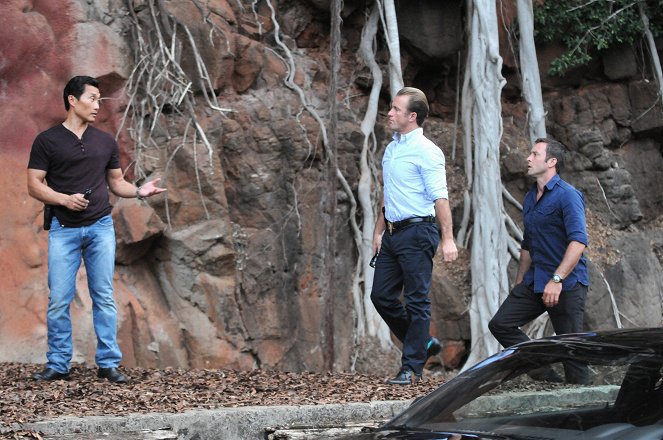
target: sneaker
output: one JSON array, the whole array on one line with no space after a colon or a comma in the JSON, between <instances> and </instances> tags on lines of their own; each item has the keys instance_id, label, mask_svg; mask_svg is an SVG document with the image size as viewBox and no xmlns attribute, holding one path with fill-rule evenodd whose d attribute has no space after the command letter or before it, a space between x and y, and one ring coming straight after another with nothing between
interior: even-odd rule
<instances>
[{"instance_id":1,"label":"sneaker","mask_svg":"<svg viewBox=\"0 0 663 440\"><path fill-rule=\"evenodd\" d=\"M442 348L442 346L440 342L437 338L433 337L432 336L427 345L426 358L427 361L430 357L437 355L441 352Z\"/></svg>"},{"instance_id":2,"label":"sneaker","mask_svg":"<svg viewBox=\"0 0 663 440\"><path fill-rule=\"evenodd\" d=\"M389 384L402 385L407 385L414 384L420 380L422 375L414 373L411 369L407 368L402 368L399 372L394 378L388 381Z\"/></svg>"}]
</instances>

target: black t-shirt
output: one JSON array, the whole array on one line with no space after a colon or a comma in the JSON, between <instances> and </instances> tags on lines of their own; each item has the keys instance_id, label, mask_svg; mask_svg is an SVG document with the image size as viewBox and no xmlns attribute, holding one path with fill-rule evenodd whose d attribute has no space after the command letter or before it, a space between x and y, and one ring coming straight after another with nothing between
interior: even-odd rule
<instances>
[{"instance_id":1,"label":"black t-shirt","mask_svg":"<svg viewBox=\"0 0 663 440\"><path fill-rule=\"evenodd\" d=\"M113 137L109 134L88 125L80 140L76 135L60 123L38 135L32 146L28 168L46 171L46 182L54 191L66 194L84 193L88 188L92 191L87 209L79 212L69 210L62 206L54 206L54 214L63 226L77 227L90 225L111 212L106 175L107 170L120 168L118 147Z\"/></svg>"}]
</instances>

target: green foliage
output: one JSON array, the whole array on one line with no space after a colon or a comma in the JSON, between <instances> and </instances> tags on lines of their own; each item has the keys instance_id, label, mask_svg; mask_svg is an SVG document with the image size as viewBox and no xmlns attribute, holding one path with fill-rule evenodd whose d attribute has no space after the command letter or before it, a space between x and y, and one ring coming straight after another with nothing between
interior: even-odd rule
<instances>
[{"instance_id":1,"label":"green foliage","mask_svg":"<svg viewBox=\"0 0 663 440\"><path fill-rule=\"evenodd\" d=\"M569 69L586 64L599 52L624 43L634 43L642 37L644 28L639 14L638 3L642 2L650 22L650 27L654 36L661 35L663 30L663 0L546 0L541 4L534 4L534 19L535 39L543 43L558 41L563 43L568 51L551 63L549 74L560 76Z\"/></svg>"}]
</instances>

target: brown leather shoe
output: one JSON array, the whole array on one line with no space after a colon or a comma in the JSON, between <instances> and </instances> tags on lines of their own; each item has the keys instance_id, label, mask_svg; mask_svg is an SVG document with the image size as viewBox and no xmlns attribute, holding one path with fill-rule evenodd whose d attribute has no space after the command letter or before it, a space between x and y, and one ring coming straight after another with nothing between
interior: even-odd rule
<instances>
[{"instance_id":1,"label":"brown leather shoe","mask_svg":"<svg viewBox=\"0 0 663 440\"><path fill-rule=\"evenodd\" d=\"M69 376L69 372L65 373L61 373L53 369L47 367L43 370L39 372L32 374L32 378L35 380L40 381L67 380Z\"/></svg>"},{"instance_id":2,"label":"brown leather shoe","mask_svg":"<svg viewBox=\"0 0 663 440\"><path fill-rule=\"evenodd\" d=\"M128 382L127 377L120 372L118 368L113 367L109 368L99 368L97 376L100 378L105 378L111 382L116 383L124 383Z\"/></svg>"}]
</instances>

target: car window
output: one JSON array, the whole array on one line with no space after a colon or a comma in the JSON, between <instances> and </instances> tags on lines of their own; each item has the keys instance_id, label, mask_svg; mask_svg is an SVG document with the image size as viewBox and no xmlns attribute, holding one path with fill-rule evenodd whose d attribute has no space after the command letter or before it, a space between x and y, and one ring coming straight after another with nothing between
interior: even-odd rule
<instances>
[{"instance_id":1,"label":"car window","mask_svg":"<svg viewBox=\"0 0 663 440\"><path fill-rule=\"evenodd\" d=\"M411 409L396 419L402 426L433 431L483 433L517 437L560 439L584 438L623 439L635 440L649 438L663 439L663 385L661 377L663 357L649 353L616 352L589 353L587 358L563 356L551 356L547 358L545 353L523 362L515 355L512 360L506 356L460 377L414 405ZM579 383L567 383L569 363L582 366L588 372ZM546 380L542 380L541 371L545 371Z\"/></svg>"},{"instance_id":2,"label":"car window","mask_svg":"<svg viewBox=\"0 0 663 440\"><path fill-rule=\"evenodd\" d=\"M524 373L508 381L503 382L491 390L453 412L455 419L460 420L491 416L527 415L581 408L614 405L621 384L625 375L627 367L623 365L609 366L598 365L590 367L591 373L591 381L583 385L537 381ZM550 365L559 376L563 378L563 366L561 362Z\"/></svg>"}]
</instances>

